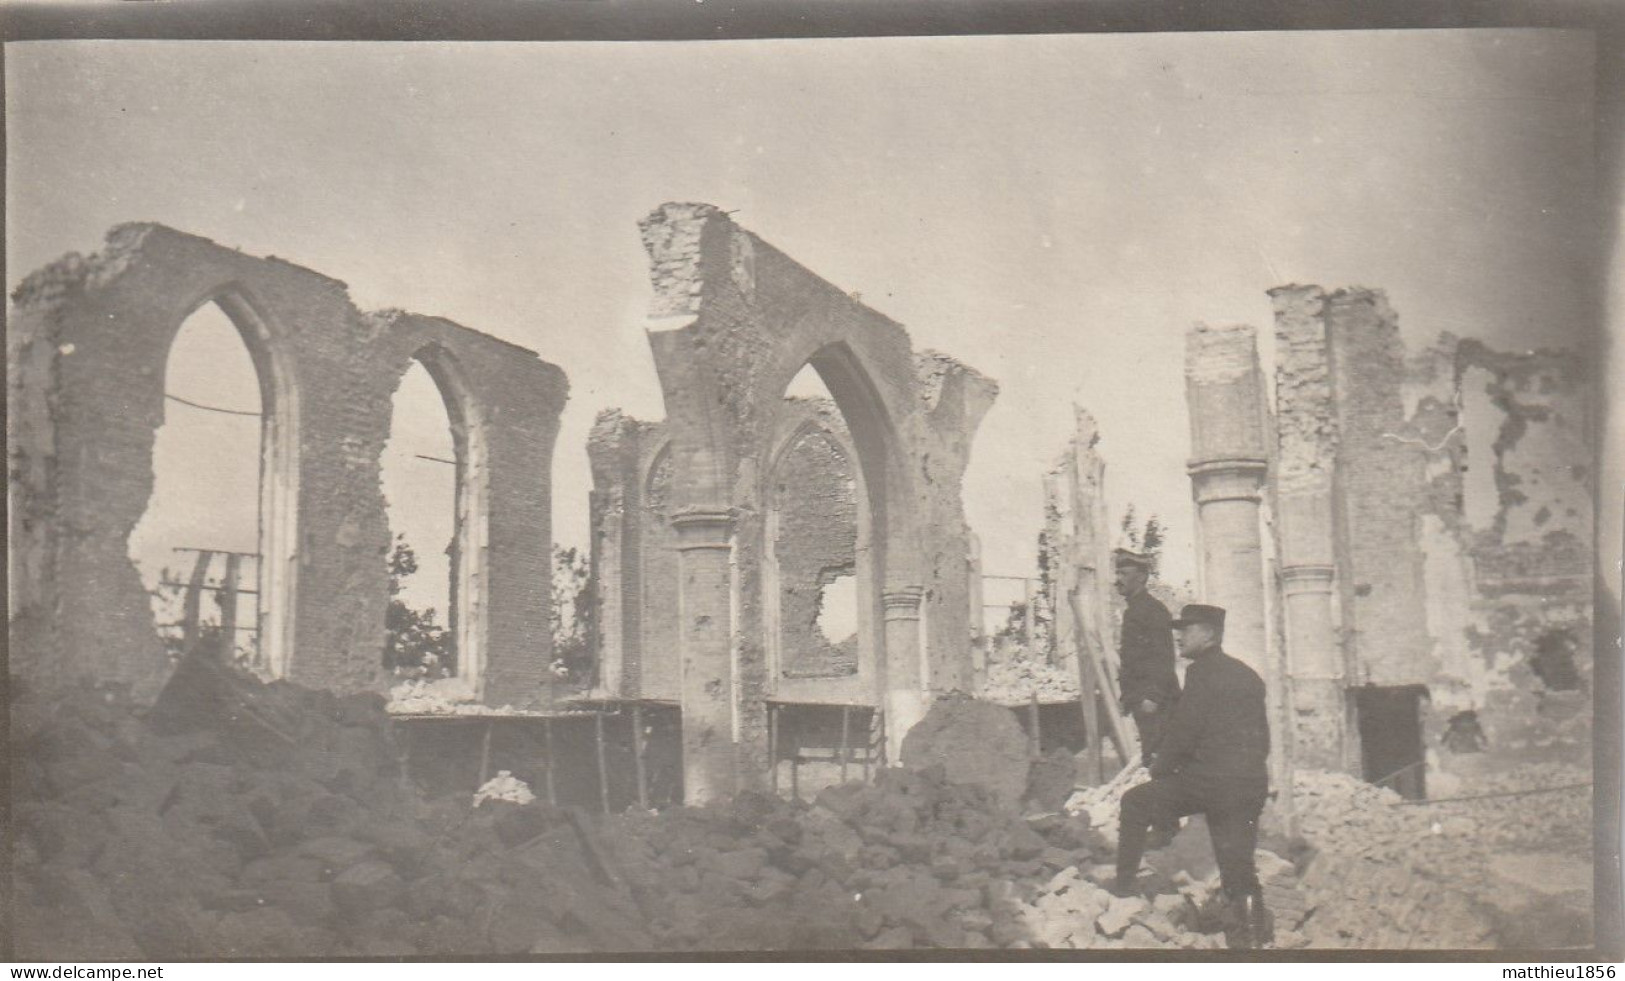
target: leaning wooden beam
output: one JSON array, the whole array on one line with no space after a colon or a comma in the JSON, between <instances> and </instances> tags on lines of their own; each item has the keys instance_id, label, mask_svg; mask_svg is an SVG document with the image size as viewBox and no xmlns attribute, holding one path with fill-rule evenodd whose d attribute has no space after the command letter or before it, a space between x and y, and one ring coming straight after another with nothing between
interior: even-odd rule
<instances>
[{"instance_id":1,"label":"leaning wooden beam","mask_svg":"<svg viewBox=\"0 0 1625 981\"><path fill-rule=\"evenodd\" d=\"M183 600L183 649L189 651L199 642L201 633L200 627L201 615L201 595L204 588L207 574L213 555L211 551L199 551L194 566Z\"/></svg>"},{"instance_id":2,"label":"leaning wooden beam","mask_svg":"<svg viewBox=\"0 0 1625 981\"><path fill-rule=\"evenodd\" d=\"M1034 759L1042 758L1042 736L1039 697L1035 690L1032 694L1029 709L1030 727L1030 756Z\"/></svg>"},{"instance_id":3,"label":"leaning wooden beam","mask_svg":"<svg viewBox=\"0 0 1625 981\"><path fill-rule=\"evenodd\" d=\"M842 705L841 720L840 763L840 777L843 784L847 782L850 744L849 726L850 720L850 705Z\"/></svg>"},{"instance_id":4,"label":"leaning wooden beam","mask_svg":"<svg viewBox=\"0 0 1625 981\"><path fill-rule=\"evenodd\" d=\"M546 766L544 782L546 798L550 806L557 806L557 799L554 770L554 760L552 728L552 719L548 718L543 721L545 746L544 757Z\"/></svg>"},{"instance_id":5,"label":"leaning wooden beam","mask_svg":"<svg viewBox=\"0 0 1625 981\"><path fill-rule=\"evenodd\" d=\"M482 789L490 777L490 765L492 740L495 722L494 718L488 717L485 722L481 743L478 776L476 790Z\"/></svg>"},{"instance_id":6,"label":"leaning wooden beam","mask_svg":"<svg viewBox=\"0 0 1625 981\"><path fill-rule=\"evenodd\" d=\"M238 592L241 556L235 553L227 553L222 591L217 596L221 612L222 648L220 655L223 661L228 664L234 663L237 620Z\"/></svg>"},{"instance_id":7,"label":"leaning wooden beam","mask_svg":"<svg viewBox=\"0 0 1625 981\"><path fill-rule=\"evenodd\" d=\"M649 809L645 755L646 747L642 719L642 709L640 704L634 702L631 708L631 722L633 733L633 744L637 785L637 797L639 809L646 811Z\"/></svg>"},{"instance_id":8,"label":"leaning wooden beam","mask_svg":"<svg viewBox=\"0 0 1625 981\"><path fill-rule=\"evenodd\" d=\"M768 702L767 707L769 728L768 737L768 755L770 770L770 788L772 793L776 798L779 789L778 768L778 705Z\"/></svg>"},{"instance_id":9,"label":"leaning wooden beam","mask_svg":"<svg viewBox=\"0 0 1625 981\"><path fill-rule=\"evenodd\" d=\"M610 798L608 782L608 772L604 739L604 730L603 713L600 711L594 714L595 743L600 794L600 800L603 813L607 814L611 813Z\"/></svg>"}]
</instances>

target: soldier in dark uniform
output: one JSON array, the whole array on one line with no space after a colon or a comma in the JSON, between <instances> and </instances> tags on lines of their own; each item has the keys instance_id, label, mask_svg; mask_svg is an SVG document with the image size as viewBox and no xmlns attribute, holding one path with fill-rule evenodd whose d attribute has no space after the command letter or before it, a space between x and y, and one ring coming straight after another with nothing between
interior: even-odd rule
<instances>
[{"instance_id":1,"label":"soldier in dark uniform","mask_svg":"<svg viewBox=\"0 0 1625 981\"><path fill-rule=\"evenodd\" d=\"M1141 745L1143 763L1150 765L1168 719L1179 696L1179 683L1175 668L1175 656L1170 615L1166 607L1146 590L1151 563L1150 557L1118 548L1114 553L1116 589L1127 601L1122 624L1120 648L1121 711L1134 719Z\"/></svg>"},{"instance_id":2,"label":"soldier in dark uniform","mask_svg":"<svg viewBox=\"0 0 1625 981\"><path fill-rule=\"evenodd\" d=\"M1268 794L1269 734L1264 685L1256 671L1221 650L1225 610L1213 606L1187 605L1172 624L1179 632L1180 652L1189 661L1182 696L1170 719L1151 770L1152 780L1129 790L1122 799L1115 894L1132 895L1149 828L1173 818L1202 813L1206 818L1223 887L1236 923L1230 946L1255 947L1271 939L1255 862L1258 821Z\"/></svg>"}]
</instances>

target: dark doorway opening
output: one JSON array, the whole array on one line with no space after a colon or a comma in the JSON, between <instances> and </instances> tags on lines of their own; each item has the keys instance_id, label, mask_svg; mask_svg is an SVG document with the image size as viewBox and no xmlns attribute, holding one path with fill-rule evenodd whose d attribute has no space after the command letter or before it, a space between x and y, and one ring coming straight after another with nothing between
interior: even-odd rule
<instances>
[{"instance_id":1,"label":"dark doorway opening","mask_svg":"<svg viewBox=\"0 0 1625 981\"><path fill-rule=\"evenodd\" d=\"M1372 784L1391 788L1407 799L1424 799L1426 795L1424 746L1421 719L1421 702L1428 697L1425 686L1409 685L1389 687L1367 686L1357 689L1355 694L1358 726L1362 750L1363 778Z\"/></svg>"}]
</instances>

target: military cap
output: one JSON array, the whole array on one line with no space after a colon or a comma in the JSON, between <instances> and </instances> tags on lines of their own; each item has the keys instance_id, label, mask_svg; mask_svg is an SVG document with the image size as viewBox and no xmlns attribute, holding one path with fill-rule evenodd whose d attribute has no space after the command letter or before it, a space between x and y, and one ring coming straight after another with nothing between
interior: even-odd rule
<instances>
[{"instance_id":1,"label":"military cap","mask_svg":"<svg viewBox=\"0 0 1625 981\"><path fill-rule=\"evenodd\" d=\"M1150 571L1153 561L1150 556L1122 548L1114 549L1114 564L1118 566L1129 566Z\"/></svg>"},{"instance_id":2,"label":"military cap","mask_svg":"<svg viewBox=\"0 0 1625 981\"><path fill-rule=\"evenodd\" d=\"M1224 627L1226 612L1223 608L1215 606L1199 604L1187 604L1181 609L1180 616L1172 621L1172 625L1175 629L1198 623L1204 623L1212 625L1220 629Z\"/></svg>"}]
</instances>

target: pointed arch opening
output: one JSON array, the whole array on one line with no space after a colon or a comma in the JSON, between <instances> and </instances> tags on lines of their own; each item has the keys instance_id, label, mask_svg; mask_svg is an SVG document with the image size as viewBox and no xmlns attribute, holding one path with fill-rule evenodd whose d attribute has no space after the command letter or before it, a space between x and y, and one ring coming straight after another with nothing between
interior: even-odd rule
<instances>
[{"instance_id":1,"label":"pointed arch opening","mask_svg":"<svg viewBox=\"0 0 1625 981\"><path fill-rule=\"evenodd\" d=\"M887 577L885 561L886 489L892 480L891 440L879 400L845 346L836 344L814 352L787 384L765 477L767 559L763 576L772 683L781 696L813 701L851 701L878 684L884 645L881 596Z\"/></svg>"},{"instance_id":2,"label":"pointed arch opening","mask_svg":"<svg viewBox=\"0 0 1625 981\"><path fill-rule=\"evenodd\" d=\"M484 635L487 477L484 443L469 390L451 356L436 344L416 352L393 396L390 434L381 457L381 478L392 542L388 558L390 591L383 665L400 677L426 680L459 679L469 698L481 698L485 656Z\"/></svg>"},{"instance_id":3,"label":"pointed arch opening","mask_svg":"<svg viewBox=\"0 0 1625 981\"><path fill-rule=\"evenodd\" d=\"M273 354L269 329L252 304L233 286L204 297L182 320L170 342L164 365L162 421L154 434L151 463L154 482L147 508L130 533L126 549L150 595L155 624L172 659L197 650L273 679L286 674L291 648L296 565L297 429L292 376Z\"/></svg>"}]
</instances>

